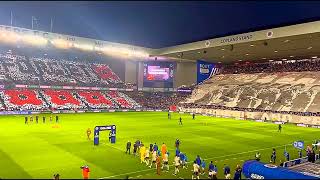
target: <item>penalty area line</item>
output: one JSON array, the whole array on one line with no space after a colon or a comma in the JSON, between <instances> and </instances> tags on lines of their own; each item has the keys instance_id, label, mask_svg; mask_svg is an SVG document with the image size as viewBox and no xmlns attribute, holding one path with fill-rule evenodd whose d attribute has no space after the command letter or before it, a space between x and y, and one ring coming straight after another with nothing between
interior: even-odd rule
<instances>
[{"instance_id":1,"label":"penalty area line","mask_svg":"<svg viewBox=\"0 0 320 180\"><path fill-rule=\"evenodd\" d=\"M218 159L222 158L227 157L238 155L249 153L253 152L266 150L272 148L283 147L288 145L292 145L290 144L286 144L284 145L274 146L266 148L258 149L244 152L236 153L228 155L221 156L209 158L205 158L204 160L213 159ZM110 176L98 178L101 179L106 179L113 178L119 176L128 175L137 173L142 172L153 170L156 170L153 168L149 168L151 169L146 169L142 170L134 171L126 173L118 174ZM173 163L172 165L168 165L170 166L174 166Z\"/></svg>"}]
</instances>

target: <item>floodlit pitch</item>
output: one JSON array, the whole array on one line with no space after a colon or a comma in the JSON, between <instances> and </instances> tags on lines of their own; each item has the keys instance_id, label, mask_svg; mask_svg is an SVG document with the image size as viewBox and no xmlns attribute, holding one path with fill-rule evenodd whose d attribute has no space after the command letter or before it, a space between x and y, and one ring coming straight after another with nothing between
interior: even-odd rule
<instances>
[{"instance_id":1,"label":"floodlit pitch","mask_svg":"<svg viewBox=\"0 0 320 180\"><path fill-rule=\"evenodd\" d=\"M284 125L281 133L276 132L278 125L258 122L203 116L198 115L194 121L190 114L182 114L183 125L179 125L180 114L174 113L169 121L166 112L115 112L108 113L59 114L59 123L47 121L43 124L40 120L38 124L34 123L24 124L24 116L0 116L0 178L53 178L54 174L59 173L61 178L82 178L80 166L86 165L90 167L90 178L187 178L191 178L191 171L192 163L197 155L206 160L207 167L211 160L218 168L218 178L223 178L223 170L224 164L230 164L232 175L237 164L241 165L245 160L252 159L258 150L261 154L262 162L269 162L273 146L277 151L276 163L286 160L283 154L285 147L290 154L291 159L298 157L298 150L293 148L292 142L298 140L305 140L306 145L311 144L315 137L320 137L320 133L318 129L298 127L293 125ZM125 153L128 139L133 143L139 139L148 147L150 143L156 143L160 146L164 142L167 146L170 153L169 158L170 172L162 171L160 176L155 174L157 170L148 168L145 164L141 164L139 158ZM100 132L100 146L93 146L93 133L90 140L87 139L86 130L95 126L113 124L117 126L117 139L115 144L108 143L108 132ZM173 159L175 149L174 144L176 138L180 139L181 143L180 148L181 152L186 153L189 161L187 169L181 169L177 176L173 176ZM204 175L200 175L200 178L207 178L208 172Z\"/></svg>"}]
</instances>

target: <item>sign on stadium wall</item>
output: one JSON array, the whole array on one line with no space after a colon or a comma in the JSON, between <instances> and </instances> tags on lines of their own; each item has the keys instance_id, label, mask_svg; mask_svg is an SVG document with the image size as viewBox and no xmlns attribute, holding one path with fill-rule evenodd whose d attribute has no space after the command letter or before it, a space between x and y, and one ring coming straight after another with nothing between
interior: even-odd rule
<instances>
[{"instance_id":1,"label":"sign on stadium wall","mask_svg":"<svg viewBox=\"0 0 320 180\"><path fill-rule=\"evenodd\" d=\"M198 84L211 77L213 70L215 66L213 63L205 62L207 61L198 60L197 63L197 84Z\"/></svg>"},{"instance_id":2,"label":"sign on stadium wall","mask_svg":"<svg viewBox=\"0 0 320 180\"><path fill-rule=\"evenodd\" d=\"M231 37L224 38L220 40L220 42L221 44L235 42L240 42L248 40L250 40L254 37L253 36L252 34L247 34L243 35L239 35Z\"/></svg>"},{"instance_id":3,"label":"sign on stadium wall","mask_svg":"<svg viewBox=\"0 0 320 180\"><path fill-rule=\"evenodd\" d=\"M24 115L31 114L31 111L0 111L0 115Z\"/></svg>"}]
</instances>

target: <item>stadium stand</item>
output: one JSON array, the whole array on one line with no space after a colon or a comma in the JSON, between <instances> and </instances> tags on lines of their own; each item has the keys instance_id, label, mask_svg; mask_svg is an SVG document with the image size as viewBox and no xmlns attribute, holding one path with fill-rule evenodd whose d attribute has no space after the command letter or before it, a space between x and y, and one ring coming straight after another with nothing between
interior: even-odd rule
<instances>
[{"instance_id":1,"label":"stadium stand","mask_svg":"<svg viewBox=\"0 0 320 180\"><path fill-rule=\"evenodd\" d=\"M79 91L65 90L53 90L49 89L41 90L31 90L25 89L17 90L13 89L11 90L6 90L0 91L0 99L2 103L0 103L0 110L32 110L36 111L53 110L75 110L80 109L84 110L93 109L137 109L142 107L139 104L127 95L121 92L113 91L109 91L105 92L101 91L87 91L83 90Z\"/></svg>"},{"instance_id":2,"label":"stadium stand","mask_svg":"<svg viewBox=\"0 0 320 180\"><path fill-rule=\"evenodd\" d=\"M3 101L4 105L1 105L1 110L2 110L6 109L11 111L16 110L43 110L48 108L48 106L40 97L40 96L37 91L36 91L24 89L22 90L8 90L0 91L0 96Z\"/></svg>"},{"instance_id":3,"label":"stadium stand","mask_svg":"<svg viewBox=\"0 0 320 180\"><path fill-rule=\"evenodd\" d=\"M161 109L166 110L172 105L178 105L178 103L186 98L189 94L187 93L183 93L163 92L127 92L127 94L131 97L143 107L145 108L154 109Z\"/></svg>"},{"instance_id":4,"label":"stadium stand","mask_svg":"<svg viewBox=\"0 0 320 180\"><path fill-rule=\"evenodd\" d=\"M92 109L101 109L106 108L110 109L113 108L117 108L117 105L109 98L101 93L102 92L96 91L78 91L77 94L78 94L80 99L84 102Z\"/></svg>"},{"instance_id":5,"label":"stadium stand","mask_svg":"<svg viewBox=\"0 0 320 180\"><path fill-rule=\"evenodd\" d=\"M47 57L28 57L22 54L20 55L13 54L13 53L9 51L0 54L0 80L4 81L5 84L28 84L33 85L37 84L46 85L52 85L57 86L61 85L68 86L68 85L75 86L89 86L93 87L97 86L101 87L122 88L127 88L126 84L122 82L118 76L105 64L90 63L78 61L77 62L64 59L55 59Z\"/></svg>"},{"instance_id":6,"label":"stadium stand","mask_svg":"<svg viewBox=\"0 0 320 180\"><path fill-rule=\"evenodd\" d=\"M259 63L244 63L240 64L238 63L230 65L226 65L222 66L222 70L220 72L224 74L231 74L252 73L265 73L284 72L288 72L315 71L320 71L320 59L301 59L299 60L279 61L275 62Z\"/></svg>"},{"instance_id":7,"label":"stadium stand","mask_svg":"<svg viewBox=\"0 0 320 180\"><path fill-rule=\"evenodd\" d=\"M0 83L6 86L6 90L0 91L0 110L59 110L82 109L134 109L142 107L138 103L124 93L115 91L102 92L102 91L79 91L51 89L47 89L43 90L39 89L30 90L26 89L14 89L16 85L32 85L53 86L93 87L116 88L132 88L134 84L125 84L112 70L108 65L95 62L89 63L81 60L73 61L69 60L68 57L61 56L42 56L32 50L28 54L27 49L20 49L10 50L15 48L13 47L0 46Z\"/></svg>"},{"instance_id":8,"label":"stadium stand","mask_svg":"<svg viewBox=\"0 0 320 180\"><path fill-rule=\"evenodd\" d=\"M85 104L75 97L75 96L72 92L64 90L43 90L45 91L40 91L43 95L43 96L49 104L52 109L56 110L60 110L79 109L86 109L86 108Z\"/></svg>"},{"instance_id":9,"label":"stadium stand","mask_svg":"<svg viewBox=\"0 0 320 180\"><path fill-rule=\"evenodd\" d=\"M273 111L276 112L297 112L318 114L318 108L320 100L319 85L319 75L318 66L319 60L312 60L293 63L289 63L282 65L271 63L262 66L254 64L245 66L244 68L239 68L233 65L230 69L225 67L221 75L216 75L195 88L191 95L184 103L190 103L198 105L209 105L226 108L236 108ZM264 73L255 73L261 71ZM284 72L286 71L293 71L291 72ZM236 74L240 72L242 74Z\"/></svg>"},{"instance_id":10,"label":"stadium stand","mask_svg":"<svg viewBox=\"0 0 320 180\"><path fill-rule=\"evenodd\" d=\"M129 108L133 109L138 108L141 106L131 98L125 94L121 92L115 91L108 91L106 94L116 102L120 107L121 108L129 109Z\"/></svg>"}]
</instances>

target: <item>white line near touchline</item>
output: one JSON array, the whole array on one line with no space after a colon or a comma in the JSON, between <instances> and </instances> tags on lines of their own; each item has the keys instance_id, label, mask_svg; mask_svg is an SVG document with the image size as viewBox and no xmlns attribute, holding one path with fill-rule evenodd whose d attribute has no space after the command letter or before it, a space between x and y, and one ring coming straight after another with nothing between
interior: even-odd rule
<instances>
[{"instance_id":1,"label":"white line near touchline","mask_svg":"<svg viewBox=\"0 0 320 180\"><path fill-rule=\"evenodd\" d=\"M206 158L203 160L214 159L215 159L227 157L231 156L244 154L252 152L260 151L265 150L272 148L283 147L288 145L292 145L290 144L285 144L287 145L282 145L276 146L260 149L254 150L238 153L228 155L220 156L212 158ZM115 175L104 177L98 178L101 179L106 179L115 177L120 176L132 174L142 172L153 170L154 170L153 168L151 169L147 169L136 171L125 173ZM168 166L172 166L174 165L170 165ZM115 149L117 149L116 147Z\"/></svg>"}]
</instances>

